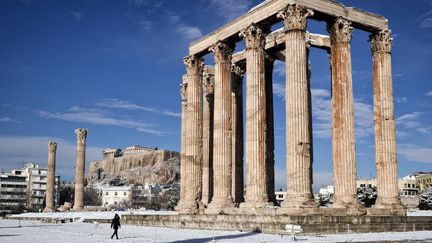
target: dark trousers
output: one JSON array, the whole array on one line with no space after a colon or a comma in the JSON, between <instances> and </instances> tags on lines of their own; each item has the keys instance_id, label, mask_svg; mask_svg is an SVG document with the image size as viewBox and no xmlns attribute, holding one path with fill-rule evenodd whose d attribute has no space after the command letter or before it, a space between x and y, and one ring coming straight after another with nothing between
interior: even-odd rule
<instances>
[{"instance_id":1,"label":"dark trousers","mask_svg":"<svg viewBox=\"0 0 432 243\"><path fill-rule=\"evenodd\" d=\"M117 233L118 229L114 229L114 233L112 234L111 239L114 237L115 234L116 238L117 240L118 238L118 234Z\"/></svg>"}]
</instances>

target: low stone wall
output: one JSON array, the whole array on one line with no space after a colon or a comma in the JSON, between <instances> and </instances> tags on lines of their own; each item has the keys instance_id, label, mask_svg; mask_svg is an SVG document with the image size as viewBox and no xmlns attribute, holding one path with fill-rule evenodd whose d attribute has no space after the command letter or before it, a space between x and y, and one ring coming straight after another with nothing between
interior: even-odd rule
<instances>
[{"instance_id":1,"label":"low stone wall","mask_svg":"<svg viewBox=\"0 0 432 243\"><path fill-rule=\"evenodd\" d=\"M318 233L322 234L341 233L391 232L416 231L432 230L432 217L383 216L267 216L245 215L122 215L122 224L162 227L193 229L228 230L232 230L250 232L260 232L278 234L286 234L285 225L290 224L301 225L305 234L311 234Z\"/></svg>"}]
</instances>

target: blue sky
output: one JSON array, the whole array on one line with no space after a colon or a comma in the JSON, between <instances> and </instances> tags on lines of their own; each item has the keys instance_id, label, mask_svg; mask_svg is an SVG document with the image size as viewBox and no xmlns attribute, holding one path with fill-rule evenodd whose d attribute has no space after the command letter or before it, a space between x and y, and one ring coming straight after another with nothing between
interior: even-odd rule
<instances>
[{"instance_id":1,"label":"blue sky","mask_svg":"<svg viewBox=\"0 0 432 243\"><path fill-rule=\"evenodd\" d=\"M180 138L180 108L179 85L185 69L182 62L190 42L218 28L258 4L261 0L98 0L5 0L0 2L0 167L7 171L21 166L26 161L35 161L46 166L48 140L58 141L57 169L62 178L73 179L75 158L75 127L89 128L87 162L101 157L102 149L107 147L122 148L133 145L140 145L179 150ZM398 146L399 175L403 176L416 171L432 171L432 85L431 80L432 47L432 0L416 0L409 4L401 0L365 1L343 0L344 5L353 6L385 16L394 35L393 62L393 74ZM372 92L372 65L367 33L356 29L352 42L353 75L356 119L356 139L358 176L375 177ZM314 144L314 188L331 183L332 175L330 125L330 74L327 53L321 50L311 49ZM276 148L276 188L285 187L285 137L284 64L277 61L274 74L274 92ZM309 21L309 32L326 34L325 22ZM212 56L207 56L206 62L212 65ZM243 49L241 43L236 49Z\"/></svg>"}]
</instances>

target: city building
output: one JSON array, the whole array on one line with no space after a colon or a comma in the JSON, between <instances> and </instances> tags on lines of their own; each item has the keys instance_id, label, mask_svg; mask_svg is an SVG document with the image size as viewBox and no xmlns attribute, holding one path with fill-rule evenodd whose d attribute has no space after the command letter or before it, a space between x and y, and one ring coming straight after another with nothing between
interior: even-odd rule
<instances>
[{"instance_id":1,"label":"city building","mask_svg":"<svg viewBox=\"0 0 432 243\"><path fill-rule=\"evenodd\" d=\"M275 193L275 197L278 204L280 205L281 202L285 200L286 195L286 191L278 190L280 191L276 191Z\"/></svg>"},{"instance_id":2,"label":"city building","mask_svg":"<svg viewBox=\"0 0 432 243\"><path fill-rule=\"evenodd\" d=\"M155 184L148 184L148 183L144 185L136 185L132 187L132 196L131 207L136 208L142 208L155 197L159 196L162 192L162 188L159 185Z\"/></svg>"},{"instance_id":3,"label":"city building","mask_svg":"<svg viewBox=\"0 0 432 243\"><path fill-rule=\"evenodd\" d=\"M331 185L328 186L320 188L319 193L319 194L326 195L330 194L334 194L334 187Z\"/></svg>"},{"instance_id":4,"label":"city building","mask_svg":"<svg viewBox=\"0 0 432 243\"><path fill-rule=\"evenodd\" d=\"M9 213L18 212L25 209L26 205L27 191L27 186L26 177L21 170L14 170L10 173L0 173L0 213L3 214Z\"/></svg>"},{"instance_id":5,"label":"city building","mask_svg":"<svg viewBox=\"0 0 432 243\"><path fill-rule=\"evenodd\" d=\"M109 186L111 187L106 187L101 189L102 201L102 206L105 207L123 207L129 205L131 200L131 186Z\"/></svg>"},{"instance_id":6,"label":"city building","mask_svg":"<svg viewBox=\"0 0 432 243\"><path fill-rule=\"evenodd\" d=\"M44 209L46 187L47 177L47 168L40 168L39 164L33 163L26 163L22 169L23 173L26 177L27 187L27 207L30 209L35 210ZM57 207L59 202L59 190L60 176L55 176L55 207Z\"/></svg>"},{"instance_id":7,"label":"city building","mask_svg":"<svg viewBox=\"0 0 432 243\"><path fill-rule=\"evenodd\" d=\"M431 188L432 186L432 172L416 172L418 173L414 173L414 177L415 176L417 180L417 184L416 185L420 191L421 191L427 188Z\"/></svg>"}]
</instances>

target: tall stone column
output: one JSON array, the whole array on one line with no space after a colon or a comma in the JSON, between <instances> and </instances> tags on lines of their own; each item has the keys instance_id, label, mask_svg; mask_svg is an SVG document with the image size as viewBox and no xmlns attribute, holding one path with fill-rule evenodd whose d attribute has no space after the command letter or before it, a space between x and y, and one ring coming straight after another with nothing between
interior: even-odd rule
<instances>
[{"instance_id":1,"label":"tall stone column","mask_svg":"<svg viewBox=\"0 0 432 243\"><path fill-rule=\"evenodd\" d=\"M333 161L334 197L334 208L346 208L348 214L353 215L365 214L365 209L357 201L356 174L355 139L354 124L354 104L352 84L352 71L351 62L350 43L353 29L350 22L342 18L337 18L334 22L329 25L331 44L332 88L332 151Z\"/></svg>"},{"instance_id":2,"label":"tall stone column","mask_svg":"<svg viewBox=\"0 0 432 243\"><path fill-rule=\"evenodd\" d=\"M233 136L232 137L232 195L233 199L236 204L240 203L244 201L244 197L243 193L244 189L243 176L243 99L243 87L242 89L244 71L240 67L236 65L232 65L232 132Z\"/></svg>"},{"instance_id":3,"label":"tall stone column","mask_svg":"<svg viewBox=\"0 0 432 243\"><path fill-rule=\"evenodd\" d=\"M187 177L186 182L186 189L185 202L179 210L179 213L191 214L198 213L201 206L202 184L202 104L202 86L201 82L204 64L202 59L193 55L185 58L184 60L187 70L187 122L185 144L186 142L185 155L185 172Z\"/></svg>"},{"instance_id":4,"label":"tall stone column","mask_svg":"<svg viewBox=\"0 0 432 243\"><path fill-rule=\"evenodd\" d=\"M52 141L51 140L48 144L48 166L47 173L46 194L46 206L44 210L44 212L51 212L55 211L55 202L54 204L55 196L55 173L56 159L56 155L57 143Z\"/></svg>"},{"instance_id":5,"label":"tall stone column","mask_svg":"<svg viewBox=\"0 0 432 243\"><path fill-rule=\"evenodd\" d=\"M234 206L232 195L232 134L231 117L232 113L231 108L231 60L233 48L223 42L218 42L209 49L214 52L215 68L214 123L214 139L213 162L214 189L213 197L206 212L211 214L215 213L217 214L230 211Z\"/></svg>"},{"instance_id":6,"label":"tall stone column","mask_svg":"<svg viewBox=\"0 0 432 243\"><path fill-rule=\"evenodd\" d=\"M265 69L266 103L266 113L267 125L266 129L267 141L266 143L267 147L266 169L267 177L267 189L268 197L269 202L277 203L275 193L275 188L274 167L275 163L274 154L274 120L273 97L273 78L274 58L273 58L265 54Z\"/></svg>"},{"instance_id":7,"label":"tall stone column","mask_svg":"<svg viewBox=\"0 0 432 243\"><path fill-rule=\"evenodd\" d=\"M266 86L265 63L265 53L264 49L265 43L265 32L258 26L253 24L240 32L240 36L244 38L246 49L246 136L245 143L246 153L245 157L246 165L246 189L245 202L240 206L247 208L261 208L269 205L268 201L267 172L267 139Z\"/></svg>"},{"instance_id":8,"label":"tall stone column","mask_svg":"<svg viewBox=\"0 0 432 243\"><path fill-rule=\"evenodd\" d=\"M176 208L176 210L180 210L187 199L185 197L187 188L186 185L187 176L186 173L186 168L185 153L186 141L187 131L186 133L187 125L187 116L186 112L187 106L187 98L186 94L187 90L187 75L183 75L183 81L180 87L181 105L181 139L180 162L180 198L179 203Z\"/></svg>"},{"instance_id":9,"label":"tall stone column","mask_svg":"<svg viewBox=\"0 0 432 243\"><path fill-rule=\"evenodd\" d=\"M278 17L284 19L286 38L285 42L286 48L286 154L287 180L287 193L286 198L281 204L281 209L278 211L282 214L309 214L317 212L317 206L314 201L311 189L311 153L311 138L310 133L311 129L310 116L310 106L309 102L310 91L308 81L307 44L305 40L305 31L307 23L307 17L314 13L300 5L290 4L285 11L279 12Z\"/></svg>"},{"instance_id":10,"label":"tall stone column","mask_svg":"<svg viewBox=\"0 0 432 243\"><path fill-rule=\"evenodd\" d=\"M214 68L210 66L205 66L203 76L202 82L203 88L203 151L203 162L202 185L202 202L205 206L209 204L213 194L213 127L214 105Z\"/></svg>"},{"instance_id":11,"label":"tall stone column","mask_svg":"<svg viewBox=\"0 0 432 243\"><path fill-rule=\"evenodd\" d=\"M382 209L390 209L392 214L405 215L406 212L400 201L398 186L398 169L396 147L396 135L394 115L394 104L392 82L391 52L392 44L391 34L389 30L384 30L379 32L372 34L370 38L373 61L374 112L375 128L375 145L377 177L377 199L375 208Z\"/></svg>"},{"instance_id":12,"label":"tall stone column","mask_svg":"<svg viewBox=\"0 0 432 243\"><path fill-rule=\"evenodd\" d=\"M74 204L73 209L79 211L84 209L83 198L84 200L84 192L85 160L86 140L88 132L89 131L85 129L79 128L74 131L77 135L77 140L76 163L75 185Z\"/></svg>"}]
</instances>

